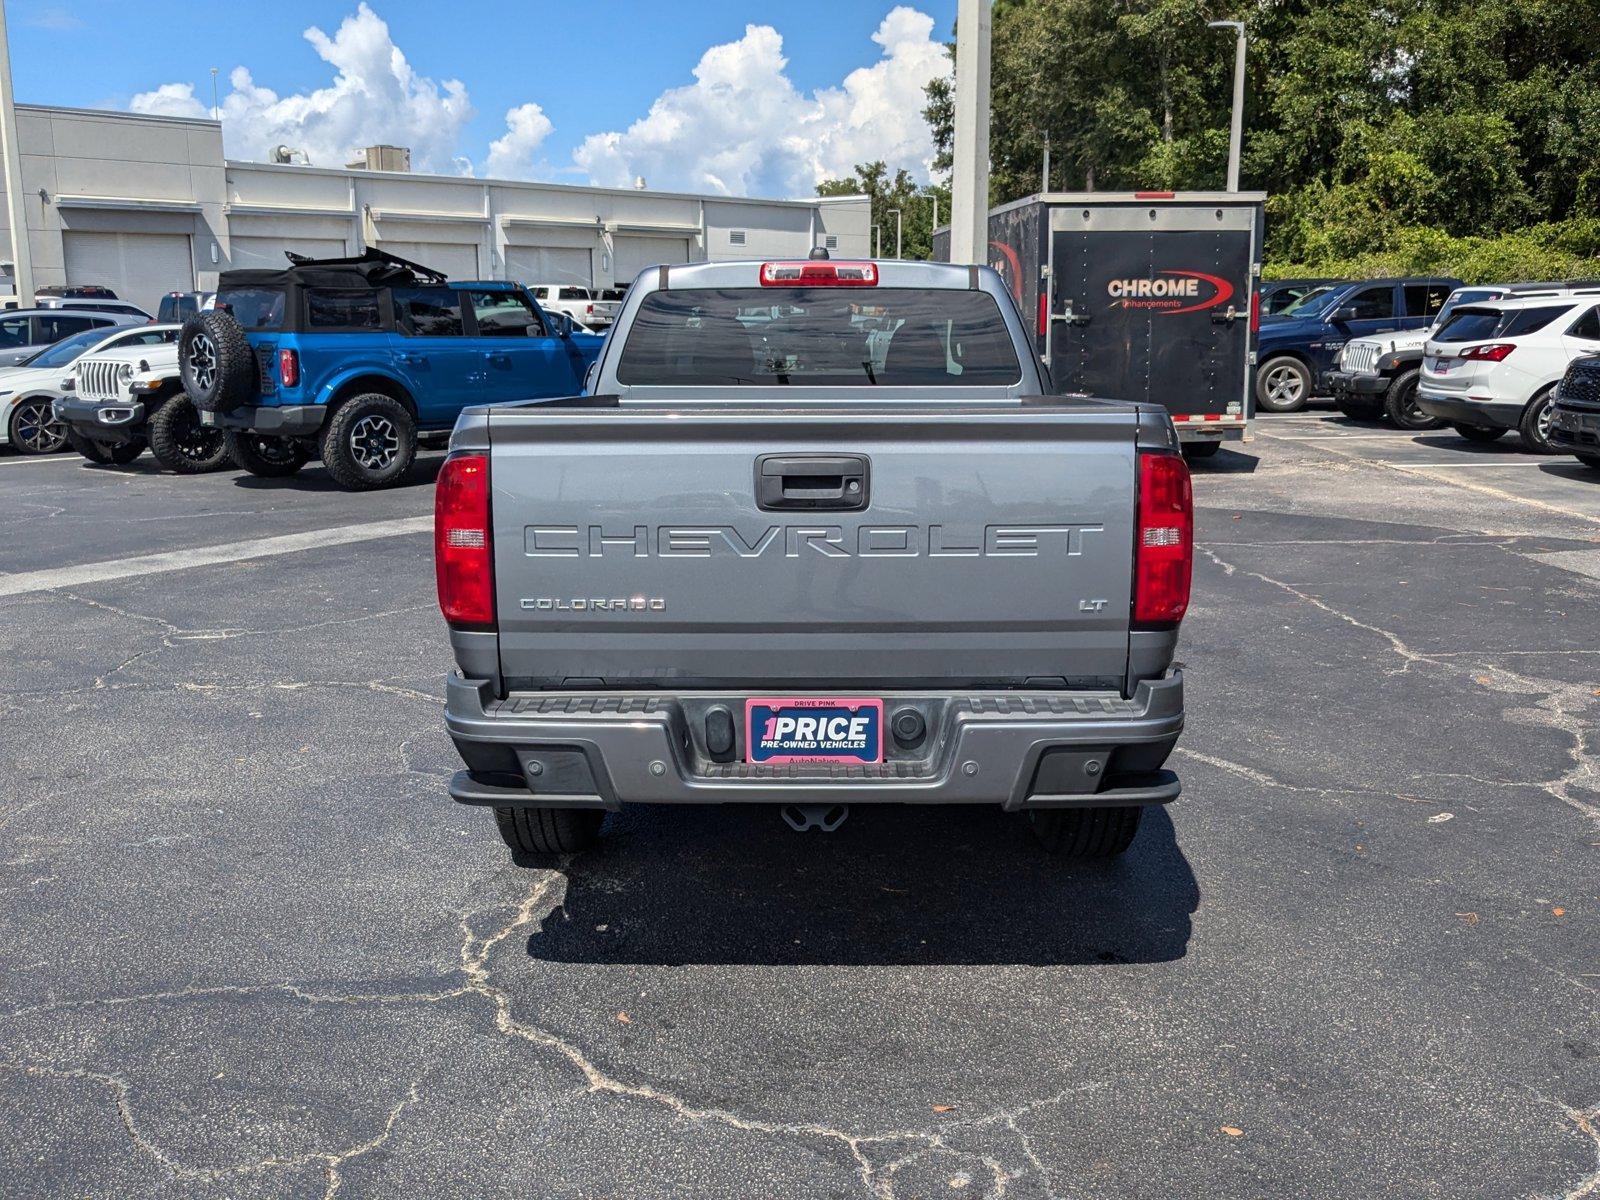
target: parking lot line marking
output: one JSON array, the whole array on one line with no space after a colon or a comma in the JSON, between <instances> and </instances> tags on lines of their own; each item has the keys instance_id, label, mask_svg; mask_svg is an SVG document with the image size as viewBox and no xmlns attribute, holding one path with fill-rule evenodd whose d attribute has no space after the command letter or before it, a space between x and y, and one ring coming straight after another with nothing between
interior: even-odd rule
<instances>
[{"instance_id":1,"label":"parking lot line marking","mask_svg":"<svg viewBox=\"0 0 1600 1200\"><path fill-rule=\"evenodd\" d=\"M227 563L431 531L434 517L427 515L303 532L51 569L0 576L0 597Z\"/></svg>"},{"instance_id":2,"label":"parking lot line marking","mask_svg":"<svg viewBox=\"0 0 1600 1200\"><path fill-rule=\"evenodd\" d=\"M63 456L59 455L43 455L45 456L20 458L0 462L0 466L43 465L77 464L82 465L85 460L76 455Z\"/></svg>"}]
</instances>

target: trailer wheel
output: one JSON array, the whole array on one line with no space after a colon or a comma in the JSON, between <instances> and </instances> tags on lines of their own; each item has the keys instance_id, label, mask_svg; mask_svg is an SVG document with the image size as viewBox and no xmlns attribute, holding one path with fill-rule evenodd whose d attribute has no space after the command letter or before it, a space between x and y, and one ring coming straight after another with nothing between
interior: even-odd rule
<instances>
[{"instance_id":1,"label":"trailer wheel","mask_svg":"<svg viewBox=\"0 0 1600 1200\"><path fill-rule=\"evenodd\" d=\"M1309 368L1299 360L1290 356L1281 356L1264 363L1257 373L1256 396L1258 409L1278 413L1296 412L1304 408L1312 393L1313 381Z\"/></svg>"},{"instance_id":2,"label":"trailer wheel","mask_svg":"<svg viewBox=\"0 0 1600 1200\"><path fill-rule=\"evenodd\" d=\"M1218 439L1209 441L1182 443L1182 452L1186 458L1197 458L1202 459L1214 457L1221 448L1221 443Z\"/></svg>"},{"instance_id":3,"label":"trailer wheel","mask_svg":"<svg viewBox=\"0 0 1600 1200\"><path fill-rule=\"evenodd\" d=\"M1030 810L1028 814L1034 834L1047 852L1082 859L1103 859L1116 857L1128 849L1135 837L1143 810L1142 806Z\"/></svg>"}]
</instances>

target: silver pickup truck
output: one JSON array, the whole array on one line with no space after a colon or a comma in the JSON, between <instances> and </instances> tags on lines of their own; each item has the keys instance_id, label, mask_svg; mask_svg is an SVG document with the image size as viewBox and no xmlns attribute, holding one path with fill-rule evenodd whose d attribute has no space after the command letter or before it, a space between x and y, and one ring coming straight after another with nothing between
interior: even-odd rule
<instances>
[{"instance_id":1,"label":"silver pickup truck","mask_svg":"<svg viewBox=\"0 0 1600 1200\"><path fill-rule=\"evenodd\" d=\"M466 767L449 784L454 800L493 808L502 837L520 855L574 852L594 842L606 813L628 804L770 803L796 828L835 828L853 803L982 804L1025 815L1047 848L1089 858L1119 854L1133 841L1143 806L1174 800L1180 783L1164 766L1183 725L1182 676L1171 661L1190 590L1193 500L1171 419L1157 406L1049 395L1022 318L997 274L986 268L921 263L820 261L653 267L636 280L581 397L467 409L457 422L436 492L436 575L458 669L448 680L446 724Z\"/></svg>"}]
</instances>

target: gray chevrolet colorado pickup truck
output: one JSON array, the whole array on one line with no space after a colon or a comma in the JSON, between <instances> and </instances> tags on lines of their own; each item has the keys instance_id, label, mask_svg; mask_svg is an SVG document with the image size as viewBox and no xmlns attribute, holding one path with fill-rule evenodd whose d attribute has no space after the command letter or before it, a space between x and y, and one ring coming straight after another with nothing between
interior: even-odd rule
<instances>
[{"instance_id":1,"label":"gray chevrolet colorado pickup truck","mask_svg":"<svg viewBox=\"0 0 1600 1200\"><path fill-rule=\"evenodd\" d=\"M629 803L777 803L794 827L834 827L853 803L982 804L1024 814L1046 847L1089 858L1120 854L1133 840L1143 807L1175 799L1180 783L1164 764L1183 726L1182 675L1171 661L1189 594L1193 519L1189 477L1170 418L1157 406L1049 395L1022 318L997 274L986 268L903 262L795 262L738 262L651 268L635 281L581 397L466 409L437 482L435 545L439 593L458 669L448 678L446 724L466 767L449 784L455 801L489 807L515 853L578 851L594 842L605 814Z\"/></svg>"}]
</instances>

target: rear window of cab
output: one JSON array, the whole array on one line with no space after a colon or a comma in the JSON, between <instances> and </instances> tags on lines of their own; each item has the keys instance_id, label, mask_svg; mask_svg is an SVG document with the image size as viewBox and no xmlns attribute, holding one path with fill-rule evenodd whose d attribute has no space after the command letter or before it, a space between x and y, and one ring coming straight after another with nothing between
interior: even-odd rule
<instances>
[{"instance_id":1,"label":"rear window of cab","mask_svg":"<svg viewBox=\"0 0 1600 1200\"><path fill-rule=\"evenodd\" d=\"M944 387L1010 386L1021 380L1021 367L999 305L985 292L949 289L796 287L767 287L748 289L677 289L649 294L638 308L621 350L616 376L622 384L677 386L887 386Z\"/></svg>"}]
</instances>

